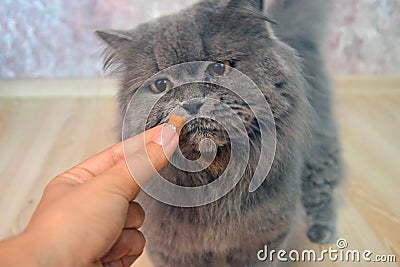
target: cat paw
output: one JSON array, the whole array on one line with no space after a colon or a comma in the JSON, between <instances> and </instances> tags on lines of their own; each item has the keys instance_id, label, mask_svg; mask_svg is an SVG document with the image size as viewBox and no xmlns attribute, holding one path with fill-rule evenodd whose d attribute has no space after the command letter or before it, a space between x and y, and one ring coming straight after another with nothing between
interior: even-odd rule
<instances>
[{"instance_id":1,"label":"cat paw","mask_svg":"<svg viewBox=\"0 0 400 267\"><path fill-rule=\"evenodd\" d=\"M310 241L315 242L313 243L325 244L334 243L336 240L336 231L331 227L326 225L316 224L308 228L307 235Z\"/></svg>"}]
</instances>

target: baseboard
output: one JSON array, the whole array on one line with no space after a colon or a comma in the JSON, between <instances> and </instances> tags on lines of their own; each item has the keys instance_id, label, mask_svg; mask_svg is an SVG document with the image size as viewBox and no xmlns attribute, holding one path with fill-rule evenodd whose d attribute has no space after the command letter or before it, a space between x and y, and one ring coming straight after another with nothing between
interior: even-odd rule
<instances>
[{"instance_id":1,"label":"baseboard","mask_svg":"<svg viewBox=\"0 0 400 267\"><path fill-rule=\"evenodd\" d=\"M20 79L0 80L0 98L65 98L72 97L70 98L101 97L114 97L117 91L117 84L115 80L96 78L80 78L78 79Z\"/></svg>"},{"instance_id":2,"label":"baseboard","mask_svg":"<svg viewBox=\"0 0 400 267\"><path fill-rule=\"evenodd\" d=\"M355 94L353 95L361 94L365 95L366 94L381 94L390 95L394 94L399 95L400 93L400 75L381 75L379 76L340 76L334 77L333 82L336 94L341 95Z\"/></svg>"}]
</instances>

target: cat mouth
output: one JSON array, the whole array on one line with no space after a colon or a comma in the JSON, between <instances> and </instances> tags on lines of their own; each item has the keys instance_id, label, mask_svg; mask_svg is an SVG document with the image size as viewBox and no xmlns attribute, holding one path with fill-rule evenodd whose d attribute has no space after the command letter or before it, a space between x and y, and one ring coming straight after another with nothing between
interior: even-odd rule
<instances>
[{"instance_id":1,"label":"cat mouth","mask_svg":"<svg viewBox=\"0 0 400 267\"><path fill-rule=\"evenodd\" d=\"M195 118L184 124L180 136L181 143L185 145L189 145L198 146L201 141L205 139L210 139L217 146L223 146L229 143L230 139L228 133L224 127L218 122L212 119L206 118Z\"/></svg>"},{"instance_id":2,"label":"cat mouth","mask_svg":"<svg viewBox=\"0 0 400 267\"><path fill-rule=\"evenodd\" d=\"M187 131L191 133L196 133L205 135L210 134L214 134L219 133L223 131L225 131L223 126L218 122L212 119L206 118L195 118L186 123L182 129Z\"/></svg>"},{"instance_id":3,"label":"cat mouth","mask_svg":"<svg viewBox=\"0 0 400 267\"><path fill-rule=\"evenodd\" d=\"M224 127L219 123L209 118L195 118L186 123L181 130L179 141L179 147L184 157L189 160L198 161L198 164L203 164L208 167L206 168L208 173L215 178L222 174L230 159L230 149L231 145L228 133Z\"/></svg>"}]
</instances>

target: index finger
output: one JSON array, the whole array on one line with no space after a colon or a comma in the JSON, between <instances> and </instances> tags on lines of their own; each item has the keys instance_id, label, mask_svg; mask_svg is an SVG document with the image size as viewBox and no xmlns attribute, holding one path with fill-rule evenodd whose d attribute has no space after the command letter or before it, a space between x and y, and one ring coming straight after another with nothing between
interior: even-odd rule
<instances>
[{"instance_id":1,"label":"index finger","mask_svg":"<svg viewBox=\"0 0 400 267\"><path fill-rule=\"evenodd\" d=\"M169 135L169 141L161 144L157 141L153 140L132 155L128 157L97 177L96 178L97 185L102 187L110 191L115 192L124 197L130 202L140 190L140 185L142 185L156 172L162 169L167 164L169 159L176 149L179 140L179 136L176 131L170 127L166 127L163 133L168 132L170 133L162 136L165 136Z\"/></svg>"},{"instance_id":2,"label":"index finger","mask_svg":"<svg viewBox=\"0 0 400 267\"><path fill-rule=\"evenodd\" d=\"M76 168L86 170L90 177L81 177L84 181L98 175L108 170L124 159L125 155L130 155L143 147L151 141L156 134L159 134L162 128L162 124L158 126L150 129L140 134L118 143L110 147L90 158L84 161L72 168L72 169ZM124 151L124 142L130 143L128 147L130 151Z\"/></svg>"}]
</instances>

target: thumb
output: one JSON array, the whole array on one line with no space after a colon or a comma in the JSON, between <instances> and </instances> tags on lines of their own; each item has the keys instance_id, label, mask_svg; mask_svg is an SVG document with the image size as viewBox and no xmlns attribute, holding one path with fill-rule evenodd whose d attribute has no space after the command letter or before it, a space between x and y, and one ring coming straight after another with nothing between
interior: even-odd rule
<instances>
[{"instance_id":1,"label":"thumb","mask_svg":"<svg viewBox=\"0 0 400 267\"><path fill-rule=\"evenodd\" d=\"M97 182L95 183L102 183L105 188L116 191L130 201L134 198L140 190L139 184L143 184L157 172L163 168L168 163L168 159L172 156L177 147L179 136L174 126L167 124L165 124L161 132L153 136L151 141L146 143L143 138L143 142L147 144L133 154L126 157L124 162L122 161L107 171L96 178ZM130 149L125 147L125 151Z\"/></svg>"}]
</instances>

